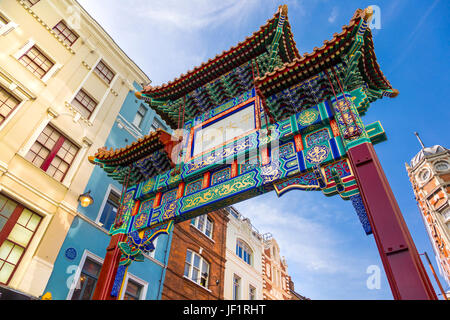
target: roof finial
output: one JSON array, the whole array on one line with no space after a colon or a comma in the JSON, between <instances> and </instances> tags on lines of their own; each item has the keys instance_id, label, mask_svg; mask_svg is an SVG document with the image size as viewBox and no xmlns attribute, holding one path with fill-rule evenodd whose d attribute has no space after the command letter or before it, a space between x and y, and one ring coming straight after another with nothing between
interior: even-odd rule
<instances>
[{"instance_id":1,"label":"roof finial","mask_svg":"<svg viewBox=\"0 0 450 320\"><path fill-rule=\"evenodd\" d=\"M363 19L367 22L369 22L373 15L373 8L370 6L367 7L367 8L363 10L363 15L364 13Z\"/></svg>"},{"instance_id":2,"label":"roof finial","mask_svg":"<svg viewBox=\"0 0 450 320\"><path fill-rule=\"evenodd\" d=\"M418 140L422 147L423 150L425 147L421 139L420 138L418 133L416 132L413 133L416 135L416 136Z\"/></svg>"}]
</instances>

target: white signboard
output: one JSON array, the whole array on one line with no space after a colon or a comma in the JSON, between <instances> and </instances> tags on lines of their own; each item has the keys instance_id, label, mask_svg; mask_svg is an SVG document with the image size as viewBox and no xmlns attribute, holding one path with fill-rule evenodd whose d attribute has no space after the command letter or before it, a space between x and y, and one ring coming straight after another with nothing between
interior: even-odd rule
<instances>
[{"instance_id":1,"label":"white signboard","mask_svg":"<svg viewBox=\"0 0 450 320\"><path fill-rule=\"evenodd\" d=\"M193 148L192 157L219 147L224 144L255 129L256 127L254 103L251 103L245 107L226 116L225 117L207 124L200 128L194 130L194 135Z\"/></svg>"}]
</instances>

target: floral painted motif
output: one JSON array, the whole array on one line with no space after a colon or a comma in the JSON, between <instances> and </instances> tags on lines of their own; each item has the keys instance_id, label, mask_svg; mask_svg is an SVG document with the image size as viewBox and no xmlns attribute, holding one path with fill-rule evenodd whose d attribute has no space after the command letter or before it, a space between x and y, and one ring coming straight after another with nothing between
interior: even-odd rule
<instances>
[{"instance_id":1,"label":"floral painted motif","mask_svg":"<svg viewBox=\"0 0 450 320\"><path fill-rule=\"evenodd\" d=\"M306 190L314 190L318 188L318 183L315 174L312 172L308 172L292 178L275 184L275 188L279 194L281 194L293 188L301 189Z\"/></svg>"},{"instance_id":2,"label":"floral painted motif","mask_svg":"<svg viewBox=\"0 0 450 320\"><path fill-rule=\"evenodd\" d=\"M321 145L315 145L315 146L308 150L306 154L306 159L309 163L314 164L319 164L326 160L330 152L330 150L327 146Z\"/></svg>"},{"instance_id":3,"label":"floral painted motif","mask_svg":"<svg viewBox=\"0 0 450 320\"><path fill-rule=\"evenodd\" d=\"M240 168L240 174L245 173L254 169L254 168L258 167L258 159L256 158L252 158L254 159L246 160L246 163L239 164Z\"/></svg>"},{"instance_id":4,"label":"floral painted motif","mask_svg":"<svg viewBox=\"0 0 450 320\"><path fill-rule=\"evenodd\" d=\"M326 166L324 169L325 174L328 181L333 181L332 175L331 172L332 168L333 170L334 168L341 178L347 177L347 176L351 175L350 167L349 166L347 160L341 160L339 161L334 163Z\"/></svg>"},{"instance_id":5,"label":"floral painted motif","mask_svg":"<svg viewBox=\"0 0 450 320\"><path fill-rule=\"evenodd\" d=\"M311 146L319 144L321 142L326 141L330 139L330 136L327 128L324 128L320 130L310 134L306 136L306 143L307 147L311 147Z\"/></svg>"},{"instance_id":6,"label":"floral painted motif","mask_svg":"<svg viewBox=\"0 0 450 320\"><path fill-rule=\"evenodd\" d=\"M250 172L227 181L219 185L208 188L197 193L183 198L181 212L185 212L208 204L225 198L232 194L237 194L244 191L255 187L258 181L255 177L256 173L254 172Z\"/></svg>"},{"instance_id":7,"label":"floral painted motif","mask_svg":"<svg viewBox=\"0 0 450 320\"><path fill-rule=\"evenodd\" d=\"M286 159L290 158L290 157L295 155L294 151L294 147L292 142L282 145L279 149L280 151L280 158L282 158Z\"/></svg>"},{"instance_id":8,"label":"floral painted motif","mask_svg":"<svg viewBox=\"0 0 450 320\"><path fill-rule=\"evenodd\" d=\"M188 184L187 185L185 191L185 195L188 195L193 193L202 189L202 179L198 179L200 180L197 180Z\"/></svg>"},{"instance_id":9,"label":"floral painted motif","mask_svg":"<svg viewBox=\"0 0 450 320\"><path fill-rule=\"evenodd\" d=\"M143 185L141 193L144 194L148 193L152 191L155 184L155 179L153 178L149 178L151 179L148 179L144 185Z\"/></svg>"},{"instance_id":10,"label":"floral painted motif","mask_svg":"<svg viewBox=\"0 0 450 320\"><path fill-rule=\"evenodd\" d=\"M319 112L315 109L313 108L312 108L302 111L298 117L298 121L301 126L307 126L313 123L317 120L319 116Z\"/></svg>"},{"instance_id":11,"label":"floral painted motif","mask_svg":"<svg viewBox=\"0 0 450 320\"><path fill-rule=\"evenodd\" d=\"M164 194L161 201L161 204L174 201L176 198L178 189L174 189L169 191L168 191L165 193Z\"/></svg>"},{"instance_id":12,"label":"floral painted motif","mask_svg":"<svg viewBox=\"0 0 450 320\"><path fill-rule=\"evenodd\" d=\"M230 179L231 177L231 172L230 168L227 168L220 171L216 172L212 174L211 183L211 185L215 185Z\"/></svg>"}]
</instances>

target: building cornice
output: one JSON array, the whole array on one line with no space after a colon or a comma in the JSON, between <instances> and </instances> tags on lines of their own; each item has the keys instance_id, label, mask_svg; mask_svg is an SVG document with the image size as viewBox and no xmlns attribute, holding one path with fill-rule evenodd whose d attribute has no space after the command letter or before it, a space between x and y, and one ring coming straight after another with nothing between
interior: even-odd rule
<instances>
[{"instance_id":1,"label":"building cornice","mask_svg":"<svg viewBox=\"0 0 450 320\"><path fill-rule=\"evenodd\" d=\"M0 77L4 79L5 82L9 82L9 86L15 86L15 89L19 91L24 98L31 100L35 100L37 96L30 90L25 87L22 83L15 78L4 69L0 66Z\"/></svg>"},{"instance_id":2,"label":"building cornice","mask_svg":"<svg viewBox=\"0 0 450 320\"><path fill-rule=\"evenodd\" d=\"M424 155L424 156L417 164L413 166L409 166L411 170L407 170L413 174L421 168L425 162L429 162L433 161L434 158L438 158L443 156L445 155L450 156L450 150L445 150L447 151L440 152L440 153Z\"/></svg>"},{"instance_id":3,"label":"building cornice","mask_svg":"<svg viewBox=\"0 0 450 320\"><path fill-rule=\"evenodd\" d=\"M145 85L151 82L149 77L137 65L117 44L114 40L103 28L76 0L63 0L64 5L69 6L76 6L80 9L81 13L81 18L92 27L90 31L92 31L99 39L101 44L109 47L116 55L120 56L121 60L126 61L127 66L137 75L141 78Z\"/></svg>"},{"instance_id":4,"label":"building cornice","mask_svg":"<svg viewBox=\"0 0 450 320\"><path fill-rule=\"evenodd\" d=\"M75 51L68 45L62 40L59 38L57 34L53 31L51 27L46 24L26 3L22 0L17 0L22 7L39 23L55 38L58 42L72 54L75 54Z\"/></svg>"}]
</instances>

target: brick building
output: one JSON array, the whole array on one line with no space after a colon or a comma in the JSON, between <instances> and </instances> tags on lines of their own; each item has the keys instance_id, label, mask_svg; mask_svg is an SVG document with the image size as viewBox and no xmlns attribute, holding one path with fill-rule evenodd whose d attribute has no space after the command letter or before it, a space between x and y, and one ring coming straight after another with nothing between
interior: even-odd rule
<instances>
[{"instance_id":1,"label":"brick building","mask_svg":"<svg viewBox=\"0 0 450 320\"><path fill-rule=\"evenodd\" d=\"M221 209L217 211L200 216L193 219L176 224L173 230L173 235L162 295L162 300L216 300L223 299L224 285L226 238L227 223L229 220L227 211Z\"/></svg>"},{"instance_id":2,"label":"brick building","mask_svg":"<svg viewBox=\"0 0 450 320\"><path fill-rule=\"evenodd\" d=\"M264 240L263 241L262 270L263 278L263 300L291 300L290 283L290 277L288 274L288 267L285 258L280 255L280 249L276 241L269 232L268 234L263 235Z\"/></svg>"}]
</instances>

